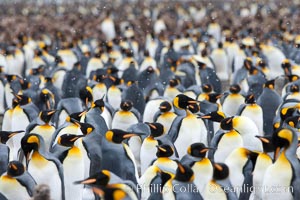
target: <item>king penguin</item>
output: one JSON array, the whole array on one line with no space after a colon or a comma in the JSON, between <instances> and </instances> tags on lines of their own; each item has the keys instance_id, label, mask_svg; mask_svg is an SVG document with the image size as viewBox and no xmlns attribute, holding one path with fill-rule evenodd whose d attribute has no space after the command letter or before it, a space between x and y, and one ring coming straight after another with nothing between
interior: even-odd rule
<instances>
[{"instance_id":1,"label":"king penguin","mask_svg":"<svg viewBox=\"0 0 300 200\"><path fill-rule=\"evenodd\" d=\"M267 188L267 192L263 192L262 199L272 199L276 198L285 199L298 199L300 194L299 193L298 186L300 181L299 177L299 173L300 169L299 162L296 156L295 157L298 142L297 135L295 131L291 129L287 128L283 128L274 133L273 138L273 142L275 149L274 157L276 160L273 164L268 167L265 173L263 184L264 187ZM271 190L275 188L275 191ZM283 149L281 152L280 154L281 149Z\"/></svg>"},{"instance_id":2,"label":"king penguin","mask_svg":"<svg viewBox=\"0 0 300 200\"><path fill-rule=\"evenodd\" d=\"M275 116L276 111L278 107L282 102L282 98L280 96L274 89L275 80L270 80L265 83L264 88L262 94L258 97L257 102L258 105L261 106L263 113L263 119L264 125L263 123L263 128L265 135L271 135L273 132L273 120Z\"/></svg>"},{"instance_id":3,"label":"king penguin","mask_svg":"<svg viewBox=\"0 0 300 200\"><path fill-rule=\"evenodd\" d=\"M83 153L80 148L79 148L75 145L74 144L76 140L84 136L84 135L63 134L65 135L61 135L58 139L58 144L67 148L62 154L58 156L63 165L64 177L65 198L68 199L81 200L83 197L83 186L81 185L74 185L73 182L78 180L82 180L84 177L84 165L85 165Z\"/></svg>"},{"instance_id":4,"label":"king penguin","mask_svg":"<svg viewBox=\"0 0 300 200\"><path fill-rule=\"evenodd\" d=\"M166 184L165 185L163 193L163 199L171 199L175 200L186 199L194 199L201 200L203 199L197 188L197 187L194 183L194 179L195 179L193 170L188 166L186 165L182 165L179 161L178 163L178 169L177 167L175 178L173 179L168 180Z\"/></svg>"},{"instance_id":5,"label":"king penguin","mask_svg":"<svg viewBox=\"0 0 300 200\"><path fill-rule=\"evenodd\" d=\"M17 161L10 161L7 167L7 172L0 177L0 192L5 198L9 200L12 199L17 200L30 199L33 195L34 188L36 184L35 180L32 177L25 169L25 168L21 162Z\"/></svg>"},{"instance_id":6,"label":"king penguin","mask_svg":"<svg viewBox=\"0 0 300 200\"><path fill-rule=\"evenodd\" d=\"M156 166L160 168L163 171L175 174L177 167L177 163L169 157L172 157L175 151L174 152L174 148L167 144L162 144L157 146L156 145L157 149L156 155L157 159L153 161L152 166Z\"/></svg>"},{"instance_id":7,"label":"king penguin","mask_svg":"<svg viewBox=\"0 0 300 200\"><path fill-rule=\"evenodd\" d=\"M260 134L260 135L264 135L263 128L263 111L261 107L257 104L256 105L256 100L254 94L250 94L246 96L245 100L245 104L241 105L239 108L239 109L236 114L240 116L245 116L251 119L256 125Z\"/></svg>"},{"instance_id":8,"label":"king penguin","mask_svg":"<svg viewBox=\"0 0 300 200\"><path fill-rule=\"evenodd\" d=\"M49 151L50 147L51 140L54 133L56 129L55 128L50 122L52 117L56 111L54 110L48 110L46 111L41 111L39 114L39 120L33 121L27 126L26 131L27 134L34 133L39 134L44 139L45 145L46 150Z\"/></svg>"},{"instance_id":9,"label":"king penguin","mask_svg":"<svg viewBox=\"0 0 300 200\"><path fill-rule=\"evenodd\" d=\"M62 165L59 160L50 154L45 151L45 146L44 141L42 137L36 134L29 134L31 135L26 135L22 138L21 142L21 146L26 159L27 170L33 177L37 184L46 184L50 186L51 192L51 197L55 199L59 199L64 200L65 198L64 184L63 169ZM51 174L51 176L48 175Z\"/></svg>"},{"instance_id":10,"label":"king penguin","mask_svg":"<svg viewBox=\"0 0 300 200\"><path fill-rule=\"evenodd\" d=\"M164 127L165 133L168 133L173 122L177 116L177 114L176 113L172 111L172 107L171 103L167 101L163 101L159 106L159 111L156 112L153 119L154 122L161 123Z\"/></svg>"},{"instance_id":11,"label":"king penguin","mask_svg":"<svg viewBox=\"0 0 300 200\"><path fill-rule=\"evenodd\" d=\"M240 93L241 89L239 85L235 84L236 85L231 85L229 89L230 92L227 96L226 94L222 100L223 101L222 105L223 111L227 116L232 116L236 114L238 110L239 106L243 104L245 99Z\"/></svg>"},{"instance_id":12,"label":"king penguin","mask_svg":"<svg viewBox=\"0 0 300 200\"><path fill-rule=\"evenodd\" d=\"M155 116L157 112L158 112L160 108L160 104L165 101L164 100L164 99L160 97L157 98L149 100L146 104L145 109L143 116L143 122L154 122L155 120Z\"/></svg>"},{"instance_id":13,"label":"king penguin","mask_svg":"<svg viewBox=\"0 0 300 200\"><path fill-rule=\"evenodd\" d=\"M206 155L209 149L211 149L210 147L206 147L203 143L194 143L188 148L187 153L181 160L180 162L191 167L194 173L195 177L195 178L194 182L202 196L204 195L205 188L206 186L212 178L213 176L213 167L211 162L207 157L206 159Z\"/></svg>"},{"instance_id":14,"label":"king penguin","mask_svg":"<svg viewBox=\"0 0 300 200\"><path fill-rule=\"evenodd\" d=\"M194 105L198 102L197 101L186 96L182 94L180 94L175 97L173 101L174 106L178 108L186 111L186 115L185 116L177 117L174 121L172 125L168 134L169 134L173 141L175 146L178 151L179 157L180 158L185 155L186 151L189 146L190 145L197 142L201 142L205 144L207 144L207 130L203 120L199 118L188 110L188 107ZM192 129L190 128L193 127Z\"/></svg>"}]
</instances>

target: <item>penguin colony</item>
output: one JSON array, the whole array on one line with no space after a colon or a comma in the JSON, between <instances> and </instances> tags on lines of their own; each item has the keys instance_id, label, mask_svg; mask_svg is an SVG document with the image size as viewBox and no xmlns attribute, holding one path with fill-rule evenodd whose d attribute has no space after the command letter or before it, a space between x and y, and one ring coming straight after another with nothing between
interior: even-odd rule
<instances>
[{"instance_id":1,"label":"penguin colony","mask_svg":"<svg viewBox=\"0 0 300 200\"><path fill-rule=\"evenodd\" d=\"M267 200L280 199L285 200L300 199L300 152L298 139L300 134L300 36L281 19L273 33L266 34L260 42L252 29L234 30L226 26L221 27L218 21L223 16L208 5L175 4L178 23L185 23L184 18L190 19L182 34L166 36L170 28L162 14L158 15L157 11L163 10L162 6L143 10L143 15L154 19L151 33L145 34L143 44L134 37L137 31L129 21L116 25L112 14L108 12L99 25L105 40L100 41L87 35L71 42L59 31L55 37L42 32L38 37L22 32L11 45L1 46L0 63L0 111L4 118L0 134L0 200L52 199L57 200L82 200L103 199L110 200L129 199L134 200L143 199L186 200L190 199ZM252 16L267 17L268 5L253 3L240 7L238 17L246 19ZM207 15L211 22L202 29L194 25ZM229 5L224 4L222 8L225 12ZM83 6L80 13L88 12ZM287 8L279 11L293 12Z\"/></svg>"}]
</instances>

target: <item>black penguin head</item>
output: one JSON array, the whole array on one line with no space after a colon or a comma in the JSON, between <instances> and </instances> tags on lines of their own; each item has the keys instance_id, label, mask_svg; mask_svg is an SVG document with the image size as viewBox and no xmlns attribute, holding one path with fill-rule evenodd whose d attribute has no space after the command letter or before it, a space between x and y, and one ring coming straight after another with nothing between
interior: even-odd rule
<instances>
[{"instance_id":1,"label":"black penguin head","mask_svg":"<svg viewBox=\"0 0 300 200\"><path fill-rule=\"evenodd\" d=\"M290 75L291 64L288 59L286 59L282 62L281 66L284 71L284 72L286 75Z\"/></svg>"},{"instance_id":2,"label":"black penguin head","mask_svg":"<svg viewBox=\"0 0 300 200\"><path fill-rule=\"evenodd\" d=\"M164 131L164 126L160 123L151 123L147 122L145 123L149 126L151 133L150 131L150 136L153 137L158 137L162 135L163 135Z\"/></svg>"},{"instance_id":3,"label":"black penguin head","mask_svg":"<svg viewBox=\"0 0 300 200\"><path fill-rule=\"evenodd\" d=\"M101 83L108 77L106 75L102 74L97 74L99 75L94 75L93 80L94 80L99 83Z\"/></svg>"},{"instance_id":4,"label":"black penguin head","mask_svg":"<svg viewBox=\"0 0 300 200\"><path fill-rule=\"evenodd\" d=\"M94 126L88 123L83 123L76 120L72 118L71 117L71 121L80 127L81 132L85 135L87 135L93 132L95 128L94 127Z\"/></svg>"},{"instance_id":5,"label":"black penguin head","mask_svg":"<svg viewBox=\"0 0 300 200\"><path fill-rule=\"evenodd\" d=\"M289 82L293 82L299 79L299 76L297 75L287 75L286 78L287 78Z\"/></svg>"},{"instance_id":6,"label":"black penguin head","mask_svg":"<svg viewBox=\"0 0 300 200\"><path fill-rule=\"evenodd\" d=\"M213 89L212 85L208 84L204 84L203 86L202 84L202 91L205 93L210 93L214 90Z\"/></svg>"},{"instance_id":7,"label":"black penguin head","mask_svg":"<svg viewBox=\"0 0 300 200\"><path fill-rule=\"evenodd\" d=\"M12 177L20 176L21 175L25 172L25 168L21 162L17 161L12 161L8 163L7 172L8 175Z\"/></svg>"},{"instance_id":8,"label":"black penguin head","mask_svg":"<svg viewBox=\"0 0 300 200\"><path fill-rule=\"evenodd\" d=\"M233 84L235 85L231 85L229 89L232 94L237 94L241 91L241 87L237 84Z\"/></svg>"},{"instance_id":9,"label":"black penguin head","mask_svg":"<svg viewBox=\"0 0 300 200\"><path fill-rule=\"evenodd\" d=\"M198 116L203 119L207 119L215 122L220 122L227 117L225 115L223 112L219 111L214 111L202 116Z\"/></svg>"},{"instance_id":10,"label":"black penguin head","mask_svg":"<svg viewBox=\"0 0 300 200\"><path fill-rule=\"evenodd\" d=\"M17 105L18 104L22 106L23 105L25 105L31 102L31 98L25 95L18 95L14 94Z\"/></svg>"},{"instance_id":11,"label":"black penguin head","mask_svg":"<svg viewBox=\"0 0 300 200\"><path fill-rule=\"evenodd\" d=\"M77 181L73 183L75 184L82 184L96 186L106 186L109 182L111 175L110 171L106 170L101 170L102 171L98 172L97 173L92 175L88 178L84 180L80 181Z\"/></svg>"},{"instance_id":12,"label":"black penguin head","mask_svg":"<svg viewBox=\"0 0 300 200\"><path fill-rule=\"evenodd\" d=\"M221 121L220 127L224 130L232 130L233 128L233 118L235 117L228 117L230 118L226 118Z\"/></svg>"},{"instance_id":13,"label":"black penguin head","mask_svg":"<svg viewBox=\"0 0 300 200\"><path fill-rule=\"evenodd\" d=\"M109 66L106 71L108 75L114 74L120 71L119 70L119 69L113 66Z\"/></svg>"},{"instance_id":14,"label":"black penguin head","mask_svg":"<svg viewBox=\"0 0 300 200\"><path fill-rule=\"evenodd\" d=\"M208 101L212 103L216 103L218 99L220 99L223 95L224 94L216 93L212 93L208 94Z\"/></svg>"},{"instance_id":15,"label":"black penguin head","mask_svg":"<svg viewBox=\"0 0 300 200\"><path fill-rule=\"evenodd\" d=\"M44 81L46 82L44 83L52 83L53 81L52 77L45 77Z\"/></svg>"},{"instance_id":16,"label":"black penguin head","mask_svg":"<svg viewBox=\"0 0 300 200\"><path fill-rule=\"evenodd\" d=\"M289 117L284 120L284 123L292 127L293 128L298 128L299 120L300 122L300 117L298 114L297 116L293 116Z\"/></svg>"},{"instance_id":17,"label":"black penguin head","mask_svg":"<svg viewBox=\"0 0 300 200\"><path fill-rule=\"evenodd\" d=\"M182 182L190 182L194 180L194 173L192 169L188 166L187 165L183 165L178 161L176 161L178 165L176 172L175 179Z\"/></svg>"},{"instance_id":18,"label":"black penguin head","mask_svg":"<svg viewBox=\"0 0 300 200\"><path fill-rule=\"evenodd\" d=\"M56 111L57 110L44 110L46 111L41 111L39 114L40 119L47 124L49 123L52 117Z\"/></svg>"},{"instance_id":19,"label":"black penguin head","mask_svg":"<svg viewBox=\"0 0 300 200\"><path fill-rule=\"evenodd\" d=\"M37 134L27 134L29 135L25 135L21 140L21 147L24 153L27 162L27 164L30 158L30 155L32 151L38 151L41 146L41 145L43 138L42 138Z\"/></svg>"},{"instance_id":20,"label":"black penguin head","mask_svg":"<svg viewBox=\"0 0 300 200\"><path fill-rule=\"evenodd\" d=\"M160 111L163 112L167 112L171 110L172 109L172 105L167 101L165 101L161 103L159 107Z\"/></svg>"},{"instance_id":21,"label":"black penguin head","mask_svg":"<svg viewBox=\"0 0 300 200\"><path fill-rule=\"evenodd\" d=\"M249 73L251 75L257 75L259 72L259 70L255 67L254 66L250 68Z\"/></svg>"},{"instance_id":22,"label":"black penguin head","mask_svg":"<svg viewBox=\"0 0 300 200\"><path fill-rule=\"evenodd\" d=\"M45 103L47 108L48 109L50 109L54 106L51 106L50 101L54 101L54 95L51 91L47 89L43 89L40 94L40 98L41 102Z\"/></svg>"},{"instance_id":23,"label":"black penguin head","mask_svg":"<svg viewBox=\"0 0 300 200\"><path fill-rule=\"evenodd\" d=\"M24 90L29 89L31 87L31 83L25 79L20 79L19 81L21 85L21 89Z\"/></svg>"},{"instance_id":24,"label":"black penguin head","mask_svg":"<svg viewBox=\"0 0 300 200\"><path fill-rule=\"evenodd\" d=\"M15 135L19 133L25 132L23 131L19 130L21 131L0 131L0 141L2 144L6 144L7 141Z\"/></svg>"},{"instance_id":25,"label":"black penguin head","mask_svg":"<svg viewBox=\"0 0 300 200\"><path fill-rule=\"evenodd\" d=\"M92 103L91 108L99 108L101 111L102 113L104 111L105 105L103 98L104 98L104 97L100 99L98 99Z\"/></svg>"},{"instance_id":26,"label":"black penguin head","mask_svg":"<svg viewBox=\"0 0 300 200\"><path fill-rule=\"evenodd\" d=\"M113 142L114 143L120 144L125 140L133 136L136 136L136 134L127 132L119 129L112 129L110 130L105 133L105 137L109 142Z\"/></svg>"},{"instance_id":27,"label":"black penguin head","mask_svg":"<svg viewBox=\"0 0 300 200\"><path fill-rule=\"evenodd\" d=\"M114 86L120 85L124 83L124 80L120 78L113 76L108 76L108 77L112 82Z\"/></svg>"},{"instance_id":28,"label":"black penguin head","mask_svg":"<svg viewBox=\"0 0 300 200\"><path fill-rule=\"evenodd\" d=\"M170 145L166 144L161 144L163 145L156 146L157 148L156 156L159 157L170 157L174 154L174 150Z\"/></svg>"},{"instance_id":29,"label":"black penguin head","mask_svg":"<svg viewBox=\"0 0 300 200\"><path fill-rule=\"evenodd\" d=\"M196 101L196 100L189 97L183 94L180 94L176 96L173 101L174 106L180 109L187 109L189 105L192 105L198 103L198 101Z\"/></svg>"},{"instance_id":30,"label":"black penguin head","mask_svg":"<svg viewBox=\"0 0 300 200\"><path fill-rule=\"evenodd\" d=\"M293 84L292 86L291 84L290 91L290 92L294 93L295 92L299 92L299 86L295 84Z\"/></svg>"},{"instance_id":31,"label":"black penguin head","mask_svg":"<svg viewBox=\"0 0 300 200\"><path fill-rule=\"evenodd\" d=\"M244 67L248 70L250 70L252 67L252 59L248 57L244 60Z\"/></svg>"},{"instance_id":32,"label":"black penguin head","mask_svg":"<svg viewBox=\"0 0 300 200\"><path fill-rule=\"evenodd\" d=\"M258 66L262 68L265 68L267 65L265 61L261 59L258 61Z\"/></svg>"},{"instance_id":33,"label":"black penguin head","mask_svg":"<svg viewBox=\"0 0 300 200\"><path fill-rule=\"evenodd\" d=\"M122 101L120 105L120 108L124 111L130 111L131 110L133 106L133 102L129 100L124 100L126 101Z\"/></svg>"},{"instance_id":34,"label":"black penguin head","mask_svg":"<svg viewBox=\"0 0 300 200\"><path fill-rule=\"evenodd\" d=\"M73 69L73 70L80 71L82 67L79 61L75 63L74 62Z\"/></svg>"},{"instance_id":35,"label":"black penguin head","mask_svg":"<svg viewBox=\"0 0 300 200\"><path fill-rule=\"evenodd\" d=\"M273 143L275 148L274 159L274 160L277 159L278 156L281 149L282 148L286 149L292 144L294 137L295 134L294 134L293 130L285 128L284 128L277 130L273 135Z\"/></svg>"},{"instance_id":36,"label":"black penguin head","mask_svg":"<svg viewBox=\"0 0 300 200\"><path fill-rule=\"evenodd\" d=\"M152 66L148 66L150 67L147 67L146 72L149 74L154 73L154 68Z\"/></svg>"},{"instance_id":37,"label":"black penguin head","mask_svg":"<svg viewBox=\"0 0 300 200\"><path fill-rule=\"evenodd\" d=\"M175 78L174 79L170 79L169 82L169 86L171 87L175 87L179 85L179 80Z\"/></svg>"},{"instance_id":38,"label":"black penguin head","mask_svg":"<svg viewBox=\"0 0 300 200\"><path fill-rule=\"evenodd\" d=\"M6 74L8 75L5 75L7 81L10 83L15 80L17 79L17 75L10 74Z\"/></svg>"},{"instance_id":39,"label":"black penguin head","mask_svg":"<svg viewBox=\"0 0 300 200\"><path fill-rule=\"evenodd\" d=\"M274 151L274 147L272 139L272 136L254 136L261 140L263 147L264 152L272 152Z\"/></svg>"},{"instance_id":40,"label":"black penguin head","mask_svg":"<svg viewBox=\"0 0 300 200\"><path fill-rule=\"evenodd\" d=\"M83 112L78 112L70 114L66 119L67 122L73 122L71 123L78 122L79 122L82 116L86 114L87 111L81 111Z\"/></svg>"},{"instance_id":41,"label":"black penguin head","mask_svg":"<svg viewBox=\"0 0 300 200\"><path fill-rule=\"evenodd\" d=\"M246 96L245 101L246 104L255 104L256 102L256 100L254 94L250 94Z\"/></svg>"},{"instance_id":42,"label":"black penguin head","mask_svg":"<svg viewBox=\"0 0 300 200\"><path fill-rule=\"evenodd\" d=\"M79 92L80 99L84 102L87 107L90 101L91 103L93 100L93 93L92 89L88 86L81 88Z\"/></svg>"},{"instance_id":43,"label":"black penguin head","mask_svg":"<svg viewBox=\"0 0 300 200\"><path fill-rule=\"evenodd\" d=\"M193 113L198 113L200 110L200 105L198 104L192 104L188 106L188 110Z\"/></svg>"},{"instance_id":44,"label":"black penguin head","mask_svg":"<svg viewBox=\"0 0 300 200\"><path fill-rule=\"evenodd\" d=\"M64 146L68 147L72 147L73 146L75 141L80 138L83 137L84 137L84 135L80 135L68 134L64 134L60 136L57 141L58 144Z\"/></svg>"},{"instance_id":45,"label":"black penguin head","mask_svg":"<svg viewBox=\"0 0 300 200\"><path fill-rule=\"evenodd\" d=\"M264 88L268 88L273 90L275 86L275 79L273 79L268 81L264 84Z\"/></svg>"},{"instance_id":46,"label":"black penguin head","mask_svg":"<svg viewBox=\"0 0 300 200\"><path fill-rule=\"evenodd\" d=\"M206 64L202 62L197 61L197 63L200 71L201 70L202 70L206 68Z\"/></svg>"},{"instance_id":47,"label":"black penguin head","mask_svg":"<svg viewBox=\"0 0 300 200\"><path fill-rule=\"evenodd\" d=\"M280 117L282 121L283 121L288 118L292 116L293 116L293 115L297 110L297 108L293 107L285 107L281 109L280 112Z\"/></svg>"},{"instance_id":48,"label":"black penguin head","mask_svg":"<svg viewBox=\"0 0 300 200\"><path fill-rule=\"evenodd\" d=\"M214 169L213 174L213 179L216 180L221 180L226 179L229 175L229 169L227 165L223 163L214 163L213 166Z\"/></svg>"},{"instance_id":49,"label":"black penguin head","mask_svg":"<svg viewBox=\"0 0 300 200\"><path fill-rule=\"evenodd\" d=\"M187 153L194 157L200 158L204 158L206 156L206 152L210 149L212 148L207 147L202 143L194 143L188 147Z\"/></svg>"}]
</instances>

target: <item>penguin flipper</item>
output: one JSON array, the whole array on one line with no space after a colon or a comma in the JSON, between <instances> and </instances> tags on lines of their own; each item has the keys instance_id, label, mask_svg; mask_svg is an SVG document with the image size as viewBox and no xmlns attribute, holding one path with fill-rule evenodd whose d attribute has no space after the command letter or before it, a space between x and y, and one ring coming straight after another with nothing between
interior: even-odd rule
<instances>
[{"instance_id":1,"label":"penguin flipper","mask_svg":"<svg viewBox=\"0 0 300 200\"><path fill-rule=\"evenodd\" d=\"M243 105L240 105L239 109L237 111L236 115L240 116L246 107L246 104L241 104Z\"/></svg>"},{"instance_id":2,"label":"penguin flipper","mask_svg":"<svg viewBox=\"0 0 300 200\"><path fill-rule=\"evenodd\" d=\"M0 200L8 200L4 195L0 192Z\"/></svg>"},{"instance_id":3,"label":"penguin flipper","mask_svg":"<svg viewBox=\"0 0 300 200\"><path fill-rule=\"evenodd\" d=\"M9 162L9 151L10 151L8 147L9 146L3 145L5 144L0 144L0 176L7 171L7 167Z\"/></svg>"},{"instance_id":4,"label":"penguin flipper","mask_svg":"<svg viewBox=\"0 0 300 200\"><path fill-rule=\"evenodd\" d=\"M246 164L243 169L244 179L244 180L243 184L241 188L243 188L240 193L239 200L249 199L251 194L250 189L252 188L253 184L252 175L253 165L251 161L252 160L248 160Z\"/></svg>"},{"instance_id":5,"label":"penguin flipper","mask_svg":"<svg viewBox=\"0 0 300 200\"><path fill-rule=\"evenodd\" d=\"M29 195L30 196L32 197L33 196L35 187L37 184L31 175L26 171L22 175L17 177L17 179L20 183L22 185L25 187Z\"/></svg>"},{"instance_id":6,"label":"penguin flipper","mask_svg":"<svg viewBox=\"0 0 300 200\"><path fill-rule=\"evenodd\" d=\"M172 124L169 130L168 134L171 139L172 142L174 143L176 140L178 136L180 125L181 127L182 120L185 118L182 116L177 116L172 123Z\"/></svg>"},{"instance_id":7,"label":"penguin flipper","mask_svg":"<svg viewBox=\"0 0 300 200\"><path fill-rule=\"evenodd\" d=\"M84 138L82 142L85 149L86 149L88 156L90 160L90 173L88 174L94 174L99 171L100 168L101 170L102 156L102 150L100 145L101 143L101 136L94 133L94 135L89 135L88 138ZM100 136L100 140L99 138Z\"/></svg>"},{"instance_id":8,"label":"penguin flipper","mask_svg":"<svg viewBox=\"0 0 300 200\"><path fill-rule=\"evenodd\" d=\"M211 148L217 148L219 142L222 137L225 133L224 131L220 129L221 130L218 130L212 139L210 145ZM208 152L208 157L212 162L214 159L214 154L216 150L214 149L210 149Z\"/></svg>"}]
</instances>

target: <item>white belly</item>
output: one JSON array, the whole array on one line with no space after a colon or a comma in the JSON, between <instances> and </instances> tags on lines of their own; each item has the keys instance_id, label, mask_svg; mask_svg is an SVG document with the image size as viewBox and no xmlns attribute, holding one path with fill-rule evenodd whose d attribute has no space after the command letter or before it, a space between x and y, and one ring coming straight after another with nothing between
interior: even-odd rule
<instances>
[{"instance_id":1,"label":"white belly","mask_svg":"<svg viewBox=\"0 0 300 200\"><path fill-rule=\"evenodd\" d=\"M227 200L227 199L226 195L224 191L217 183L213 183L211 180L207 185L205 189L205 195L203 196L205 200L217 200L215 199L222 200Z\"/></svg>"},{"instance_id":2,"label":"white belly","mask_svg":"<svg viewBox=\"0 0 300 200\"><path fill-rule=\"evenodd\" d=\"M126 131L131 125L138 123L138 121L134 114L133 113L127 114L127 113L122 114L116 113L113 118L112 121L112 129L121 129Z\"/></svg>"},{"instance_id":3,"label":"white belly","mask_svg":"<svg viewBox=\"0 0 300 200\"><path fill-rule=\"evenodd\" d=\"M26 188L17 181L16 179L12 178L6 178L6 175L3 175L0 179L0 192L9 200L19 200L30 199L30 197L27 192Z\"/></svg>"},{"instance_id":4,"label":"white belly","mask_svg":"<svg viewBox=\"0 0 300 200\"><path fill-rule=\"evenodd\" d=\"M121 94L122 94L120 90L114 89L109 89L107 94L107 98L110 105L116 110L119 108L120 108L121 100L122 100L121 98Z\"/></svg>"},{"instance_id":5,"label":"white belly","mask_svg":"<svg viewBox=\"0 0 300 200\"><path fill-rule=\"evenodd\" d=\"M206 186L212 178L213 176L213 168L209 160L205 158L205 159L202 160L198 162L196 162L192 168L192 169L194 172L195 178L194 182L198 189L201 195L203 196L205 192L205 188Z\"/></svg>"},{"instance_id":6,"label":"white belly","mask_svg":"<svg viewBox=\"0 0 300 200\"><path fill-rule=\"evenodd\" d=\"M241 114L241 116L245 116L251 119L256 125L258 129L260 135L263 135L263 116L262 109L259 107L254 107L256 108L251 107L251 108L246 107Z\"/></svg>"},{"instance_id":7,"label":"white belly","mask_svg":"<svg viewBox=\"0 0 300 200\"><path fill-rule=\"evenodd\" d=\"M158 142L153 140L151 141L147 141L148 139L146 138L143 143L141 147L140 157L141 165L141 174L143 174L149 166L154 159L156 159L156 154L157 150L156 145L158 145Z\"/></svg>"},{"instance_id":8,"label":"white belly","mask_svg":"<svg viewBox=\"0 0 300 200\"><path fill-rule=\"evenodd\" d=\"M157 100L153 100L148 102L146 105L143 118L143 122L153 122L153 118L155 114L159 109L159 105L165 100L159 99Z\"/></svg>"},{"instance_id":9,"label":"white belly","mask_svg":"<svg viewBox=\"0 0 300 200\"><path fill-rule=\"evenodd\" d=\"M176 117L175 113L174 116L171 112L170 114L164 114L159 117L158 118L156 122L161 123L164 127L165 129L165 133L168 133L173 122ZM170 116L165 116L168 115Z\"/></svg>"}]
</instances>

